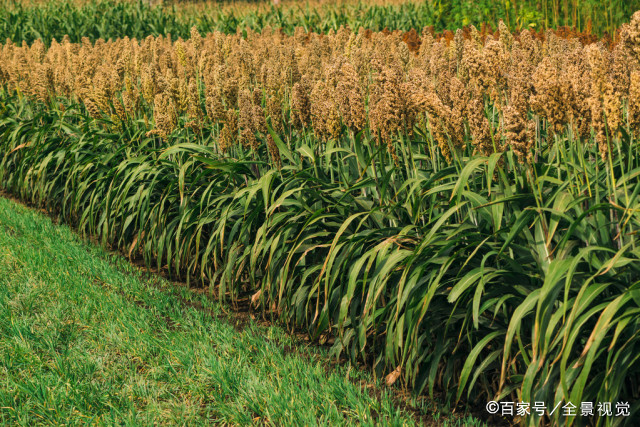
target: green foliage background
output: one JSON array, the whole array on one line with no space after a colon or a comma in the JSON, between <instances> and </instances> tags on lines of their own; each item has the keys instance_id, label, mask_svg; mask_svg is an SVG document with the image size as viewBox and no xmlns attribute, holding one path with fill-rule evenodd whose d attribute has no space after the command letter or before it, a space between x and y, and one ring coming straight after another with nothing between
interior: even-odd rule
<instances>
[{"instance_id":1,"label":"green foliage background","mask_svg":"<svg viewBox=\"0 0 640 427\"><path fill-rule=\"evenodd\" d=\"M303 2L294 7L270 8L265 11L252 11L249 5L240 11L222 11L211 2L206 9L183 8L181 4L151 6L146 2L120 2L109 0L98 0L79 5L67 0L46 2L33 7L14 0L3 0L0 10L0 40L10 39L19 43L23 41L30 43L39 38L48 44L52 38L60 40L65 36L78 43L84 36L91 40L127 37L140 39L150 35L170 34L175 37L188 38L190 29L195 25L202 34L213 31L234 32L248 28L258 32L266 26L281 28L290 35L297 26L307 31L324 32L344 26L354 29L362 27L373 30L420 30L426 26L433 26L436 31L453 30L471 24L478 26L486 22L495 29L499 20L503 20L514 30L529 28L541 29L565 25L584 30L592 21L592 31L597 34L612 33L624 22L628 21L632 13L640 8L640 0L618 1L574 0L557 1L541 0L500 1L494 0L433 0L385 6L371 5L361 1L346 4L312 7Z\"/></svg>"}]
</instances>

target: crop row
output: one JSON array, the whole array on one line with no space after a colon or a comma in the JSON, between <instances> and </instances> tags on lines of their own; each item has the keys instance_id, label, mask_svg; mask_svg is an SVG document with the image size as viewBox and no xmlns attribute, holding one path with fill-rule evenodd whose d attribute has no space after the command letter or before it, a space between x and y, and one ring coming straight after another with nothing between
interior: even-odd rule
<instances>
[{"instance_id":1,"label":"crop row","mask_svg":"<svg viewBox=\"0 0 640 427\"><path fill-rule=\"evenodd\" d=\"M640 12L631 24L624 27L620 39L611 49L601 43L550 31L540 37L527 30L515 37L503 26L494 36L481 34L474 28L435 38L426 28L420 39L416 33L352 31L343 28L323 36L298 30L292 37L270 30L243 36L212 33L203 38L194 27L188 41L149 37L142 41L126 39L75 44L65 40L47 49L42 42L20 46L9 42L0 49L0 80L9 90L50 105L62 97L83 103L92 117L109 117L117 127L126 128L130 122L143 118L150 128L149 133L164 137L185 126L197 137L204 131L215 134L216 152L236 156L243 150L266 146L273 164L281 163L274 137L290 142L315 136L308 144L314 148L366 130L395 162L412 162L403 142L424 140L428 135L438 142L438 154L450 163L467 150L483 155L512 150L520 160L532 160L545 144L551 145L569 129L573 143L597 142L602 158L618 154L610 151L624 137L634 136L640 129Z\"/></svg>"},{"instance_id":2,"label":"crop row","mask_svg":"<svg viewBox=\"0 0 640 427\"><path fill-rule=\"evenodd\" d=\"M610 0L606 2L595 0L568 1L544 0L522 0L515 2L497 2L493 0L419 1L385 0L367 1L283 1L281 7L273 7L270 2L233 3L220 5L216 1L202 3L180 2L151 6L146 0L130 1L105 0L77 1L72 0L28 2L9 0L0 0L0 39L31 43L40 38L47 46L53 38L59 41L66 35L72 42L80 42L84 36L91 40L129 37L142 39L150 35L154 36L171 34L175 37L188 38L192 27L196 26L201 34L217 31L233 33L249 30L260 33L264 27L280 28L290 36L298 26L309 32L325 33L346 26L356 31L361 28L377 31L385 29L408 31L430 26L436 31L453 30L472 24L478 26L485 22L494 27L502 19L512 31L533 28L539 31L564 25L602 35L606 32L612 35L621 24L627 21L635 10L640 9L640 0Z\"/></svg>"}]
</instances>

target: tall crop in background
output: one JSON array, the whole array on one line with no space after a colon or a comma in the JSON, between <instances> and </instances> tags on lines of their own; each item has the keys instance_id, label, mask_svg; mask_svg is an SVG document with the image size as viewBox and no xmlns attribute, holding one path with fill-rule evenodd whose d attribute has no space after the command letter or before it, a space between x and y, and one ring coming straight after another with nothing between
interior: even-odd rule
<instances>
[{"instance_id":1,"label":"tall crop in background","mask_svg":"<svg viewBox=\"0 0 640 427\"><path fill-rule=\"evenodd\" d=\"M0 40L10 39L18 44L25 40L29 44L40 38L47 46L54 39L60 41L66 36L73 42L80 42L84 36L91 40L128 37L142 39L150 35L170 35L188 39L191 27L196 26L202 34L217 31L228 33L244 32L246 28L259 33L265 27L280 28L290 36L298 26L309 32L326 33L331 30L336 31L343 25L357 31L360 27L378 32L384 29L409 31L431 26L438 32L474 25L478 27L486 23L492 28L502 19L513 32L531 28L541 31L562 26L576 28L580 31L601 36L605 33L612 35L621 24L627 21L635 10L640 9L640 0L566 0L529 0L507 1L484 0L372 1L301 2L292 0L275 7L269 2L185 2L181 1L150 4L146 1L93 0L89 1L35 1L31 3L12 0L1 0L0 5Z\"/></svg>"},{"instance_id":2,"label":"tall crop in background","mask_svg":"<svg viewBox=\"0 0 640 427\"><path fill-rule=\"evenodd\" d=\"M15 194L50 208L85 232L188 280L209 282L218 298L234 301L249 297L267 314L305 328L314 339L333 340L333 353L364 360L380 373L395 370L418 391L445 390L450 400L587 401L630 401L633 414L639 410L640 266L636 239L640 188L637 137L640 126L640 12L621 30L619 44L591 43L563 32L540 34L524 31L514 36L503 26L491 37L472 28L440 37L425 28L420 38L399 33L340 30L323 36L296 30L292 37L271 30L243 35L201 34L193 28L187 41L161 37L144 39L22 46L6 43L0 52L0 80L3 86L0 127L0 183Z\"/></svg>"}]
</instances>

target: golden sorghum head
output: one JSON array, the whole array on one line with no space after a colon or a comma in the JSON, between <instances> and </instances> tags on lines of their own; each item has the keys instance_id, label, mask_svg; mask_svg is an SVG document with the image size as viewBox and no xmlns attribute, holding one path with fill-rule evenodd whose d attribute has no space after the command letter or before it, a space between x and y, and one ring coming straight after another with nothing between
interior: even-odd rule
<instances>
[{"instance_id":1,"label":"golden sorghum head","mask_svg":"<svg viewBox=\"0 0 640 427\"><path fill-rule=\"evenodd\" d=\"M559 70L549 57L545 57L543 61L539 64L532 77L534 91L530 100L533 111L537 113L548 121L552 132L557 133L561 132L568 121L566 99L567 101L567 82L562 78Z\"/></svg>"},{"instance_id":2,"label":"golden sorghum head","mask_svg":"<svg viewBox=\"0 0 640 427\"><path fill-rule=\"evenodd\" d=\"M608 53L604 47L604 46L599 43L597 44L592 44L586 47L585 50L586 55L590 69L592 88L594 94L601 94L604 89L604 84L607 79L607 77L609 66Z\"/></svg>"},{"instance_id":3,"label":"golden sorghum head","mask_svg":"<svg viewBox=\"0 0 640 427\"><path fill-rule=\"evenodd\" d=\"M253 96L251 92L247 89L244 89L240 91L238 98L239 112L239 118L238 123L240 130L240 141L244 148L253 148L258 146L256 135L256 132L253 115L254 115Z\"/></svg>"},{"instance_id":4,"label":"golden sorghum head","mask_svg":"<svg viewBox=\"0 0 640 427\"><path fill-rule=\"evenodd\" d=\"M455 147L463 147L465 140L465 131L466 107L469 97L469 92L461 80L456 77L452 77L449 86L449 100L450 98L449 115L447 121L446 120L448 132Z\"/></svg>"},{"instance_id":5,"label":"golden sorghum head","mask_svg":"<svg viewBox=\"0 0 640 427\"><path fill-rule=\"evenodd\" d=\"M239 117L240 141L245 148L257 149L259 145L259 141L257 137L257 132L266 133L266 122L262 108L258 103L262 96L260 90L256 89L252 92L247 89L243 89L239 95Z\"/></svg>"},{"instance_id":6,"label":"golden sorghum head","mask_svg":"<svg viewBox=\"0 0 640 427\"><path fill-rule=\"evenodd\" d=\"M53 72L52 67L48 64L38 64L36 70L36 76L33 87L34 94L36 98L43 102L47 101L54 87L53 82Z\"/></svg>"},{"instance_id":7,"label":"golden sorghum head","mask_svg":"<svg viewBox=\"0 0 640 427\"><path fill-rule=\"evenodd\" d=\"M238 104L238 95L240 86L238 82L237 76L233 75L226 75L222 82L222 93L224 97L226 104L227 108L235 108Z\"/></svg>"},{"instance_id":8,"label":"golden sorghum head","mask_svg":"<svg viewBox=\"0 0 640 427\"><path fill-rule=\"evenodd\" d=\"M139 103L137 96L131 91L127 90L122 92L122 100L124 108L127 114L133 118L136 114L138 109Z\"/></svg>"},{"instance_id":9,"label":"golden sorghum head","mask_svg":"<svg viewBox=\"0 0 640 427\"><path fill-rule=\"evenodd\" d=\"M490 124L485 114L484 106L484 101L481 97L473 96L467 105L468 122L473 144L475 149L474 151L483 155L488 155L494 153L493 142L491 136Z\"/></svg>"},{"instance_id":10,"label":"golden sorghum head","mask_svg":"<svg viewBox=\"0 0 640 427\"><path fill-rule=\"evenodd\" d=\"M190 34L190 41L193 45L194 48L196 52L200 51L201 47L202 47L203 41L202 37L198 31L196 26L195 25L191 27Z\"/></svg>"},{"instance_id":11,"label":"golden sorghum head","mask_svg":"<svg viewBox=\"0 0 640 427\"><path fill-rule=\"evenodd\" d=\"M236 142L238 135L238 116L236 110L227 110L225 113L224 124L219 137L219 147L222 153L226 153L230 147L232 147Z\"/></svg>"},{"instance_id":12,"label":"golden sorghum head","mask_svg":"<svg viewBox=\"0 0 640 427\"><path fill-rule=\"evenodd\" d=\"M637 61L640 61L640 11L636 11L632 17L630 23L622 25L620 32L620 41L626 53Z\"/></svg>"},{"instance_id":13,"label":"golden sorghum head","mask_svg":"<svg viewBox=\"0 0 640 427\"><path fill-rule=\"evenodd\" d=\"M607 82L605 85L605 89L603 95L603 107L609 133L610 137L616 138L615 137L619 136L619 131L622 124L622 98L616 90L611 82Z\"/></svg>"},{"instance_id":14,"label":"golden sorghum head","mask_svg":"<svg viewBox=\"0 0 640 427\"><path fill-rule=\"evenodd\" d=\"M112 104L114 108L115 113L115 117L121 122L125 122L127 119L127 114L122 101L120 100L118 96L114 96L112 99Z\"/></svg>"},{"instance_id":15,"label":"golden sorghum head","mask_svg":"<svg viewBox=\"0 0 640 427\"><path fill-rule=\"evenodd\" d=\"M363 90L361 86L359 77L355 68L350 62L344 62L340 69L339 80L337 81L335 93L336 102L343 121L348 128L355 132L362 130L365 126L366 122L366 115Z\"/></svg>"},{"instance_id":16,"label":"golden sorghum head","mask_svg":"<svg viewBox=\"0 0 640 427\"><path fill-rule=\"evenodd\" d=\"M398 69L385 66L380 73L377 74L371 89L370 101L369 118L370 126L380 144L386 144L388 150L395 159L396 155L395 147L393 143L393 136L397 134L401 129L403 124L403 118L402 114L405 107L402 97L402 83L401 79L402 75Z\"/></svg>"},{"instance_id":17,"label":"golden sorghum head","mask_svg":"<svg viewBox=\"0 0 640 427\"><path fill-rule=\"evenodd\" d=\"M519 43L520 47L524 50L526 59L529 65L534 65L538 64L541 60L541 45L540 41L535 39L532 35L530 30L523 30L520 34L519 39Z\"/></svg>"},{"instance_id":18,"label":"golden sorghum head","mask_svg":"<svg viewBox=\"0 0 640 427\"><path fill-rule=\"evenodd\" d=\"M254 105L261 105L263 96L261 89L256 87L252 92L252 101Z\"/></svg>"},{"instance_id":19,"label":"golden sorghum head","mask_svg":"<svg viewBox=\"0 0 640 427\"><path fill-rule=\"evenodd\" d=\"M225 109L222 100L222 94L219 88L211 85L208 85L206 89L206 95L205 99L207 114L210 119L215 122L217 121L221 121L225 119Z\"/></svg>"},{"instance_id":20,"label":"golden sorghum head","mask_svg":"<svg viewBox=\"0 0 640 427\"><path fill-rule=\"evenodd\" d=\"M152 104L158 91L157 80L157 75L156 70L152 65L148 65L142 73L141 78L142 94L144 99L148 104Z\"/></svg>"},{"instance_id":21,"label":"golden sorghum head","mask_svg":"<svg viewBox=\"0 0 640 427\"><path fill-rule=\"evenodd\" d=\"M298 128L303 127L308 127L311 123L311 102L309 96L311 92L311 88L309 86L309 80L307 76L303 76L301 80L293 85L291 97L291 116L294 127Z\"/></svg>"},{"instance_id":22,"label":"golden sorghum head","mask_svg":"<svg viewBox=\"0 0 640 427\"><path fill-rule=\"evenodd\" d=\"M185 67L187 63L186 56L186 52L185 47L183 42L179 40L179 41L176 42L175 47L175 52L178 59L179 63L182 67Z\"/></svg>"},{"instance_id":23,"label":"golden sorghum head","mask_svg":"<svg viewBox=\"0 0 640 427\"><path fill-rule=\"evenodd\" d=\"M476 45L480 47L484 46L485 42L485 35L479 31L477 29L474 25L469 25L470 31L470 38Z\"/></svg>"},{"instance_id":24,"label":"golden sorghum head","mask_svg":"<svg viewBox=\"0 0 640 427\"><path fill-rule=\"evenodd\" d=\"M109 84L108 79L105 73L97 73L93 81L93 90L90 92L92 100L95 102L99 109L105 112L109 112L110 110L109 101L110 103L110 97Z\"/></svg>"},{"instance_id":25,"label":"golden sorghum head","mask_svg":"<svg viewBox=\"0 0 640 427\"><path fill-rule=\"evenodd\" d=\"M115 65L115 70L118 75L120 79L123 79L125 75L127 58L123 56L118 59Z\"/></svg>"},{"instance_id":26,"label":"golden sorghum head","mask_svg":"<svg viewBox=\"0 0 640 427\"><path fill-rule=\"evenodd\" d=\"M187 112L190 117L199 121L201 121L204 115L201 107L200 100L200 93L197 82L196 78L192 77L189 80L187 88L187 93L188 103Z\"/></svg>"},{"instance_id":27,"label":"golden sorghum head","mask_svg":"<svg viewBox=\"0 0 640 427\"><path fill-rule=\"evenodd\" d=\"M89 114L92 118L100 118L101 116L100 110L97 106L91 99L88 98L84 100L85 107L86 107Z\"/></svg>"},{"instance_id":28,"label":"golden sorghum head","mask_svg":"<svg viewBox=\"0 0 640 427\"><path fill-rule=\"evenodd\" d=\"M262 96L262 90L255 88L253 94L254 101L253 108L253 113L254 129L258 132L264 135L268 133L266 120L265 113L263 109L261 104Z\"/></svg>"},{"instance_id":29,"label":"golden sorghum head","mask_svg":"<svg viewBox=\"0 0 640 427\"><path fill-rule=\"evenodd\" d=\"M504 109L504 135L506 140L506 144L514 151L520 160L529 159L531 155L531 149L533 146L534 138L532 122L527 120L526 112L519 109L516 103L511 103Z\"/></svg>"},{"instance_id":30,"label":"golden sorghum head","mask_svg":"<svg viewBox=\"0 0 640 427\"><path fill-rule=\"evenodd\" d=\"M445 104L436 91L435 85L432 80L427 77L423 70L415 69L410 72L408 81L404 89L409 100L411 108L418 118L428 117L428 126L430 133L446 160L450 162L452 158L452 146L457 143L450 137L456 138L459 134L464 132L463 123L461 129L456 128L456 121L465 114L459 116L452 114L452 108Z\"/></svg>"},{"instance_id":31,"label":"golden sorghum head","mask_svg":"<svg viewBox=\"0 0 640 427\"><path fill-rule=\"evenodd\" d=\"M482 73L478 76L483 88L489 96L494 102L499 109L503 103L503 95L507 86L507 81L506 76L503 70L507 70L509 65L509 55L505 51L504 46L501 42L491 39L487 43L482 51L482 60L481 58Z\"/></svg>"},{"instance_id":32,"label":"golden sorghum head","mask_svg":"<svg viewBox=\"0 0 640 427\"><path fill-rule=\"evenodd\" d=\"M267 147L273 163L279 168L281 167L281 159L279 151L271 135L269 135L271 134L267 135Z\"/></svg>"},{"instance_id":33,"label":"golden sorghum head","mask_svg":"<svg viewBox=\"0 0 640 427\"><path fill-rule=\"evenodd\" d=\"M569 84L569 92L567 108L573 130L576 136L583 139L588 139L591 133L591 108L588 100L591 95L590 74L588 68L584 63L577 62L567 67L566 77Z\"/></svg>"},{"instance_id":34,"label":"golden sorghum head","mask_svg":"<svg viewBox=\"0 0 640 427\"><path fill-rule=\"evenodd\" d=\"M280 95L277 91L273 90L269 90L266 100L266 105L267 113L270 118L271 124L275 132L280 133L284 132L283 120L282 107L282 99Z\"/></svg>"},{"instance_id":35,"label":"golden sorghum head","mask_svg":"<svg viewBox=\"0 0 640 427\"><path fill-rule=\"evenodd\" d=\"M478 92L483 90L482 74L483 72L483 59L481 51L475 44L475 43L469 40L465 40L465 46L459 66L459 75L471 90Z\"/></svg>"},{"instance_id":36,"label":"golden sorghum head","mask_svg":"<svg viewBox=\"0 0 640 427\"><path fill-rule=\"evenodd\" d=\"M628 100L628 115L629 125L632 131L635 133L636 138L640 132L640 71L632 71L630 78L630 86Z\"/></svg>"},{"instance_id":37,"label":"golden sorghum head","mask_svg":"<svg viewBox=\"0 0 640 427\"><path fill-rule=\"evenodd\" d=\"M177 102L178 110L182 113L186 112L189 108L190 101L188 84L188 80L184 79L176 79L177 85L177 99L176 97Z\"/></svg>"},{"instance_id":38,"label":"golden sorghum head","mask_svg":"<svg viewBox=\"0 0 640 427\"><path fill-rule=\"evenodd\" d=\"M608 141L606 133L606 124L604 118L604 108L602 98L601 96L593 96L593 95L588 98L588 102L591 110L591 127L593 128L595 135L595 139L598 145L602 158L605 159L609 150L608 149Z\"/></svg>"},{"instance_id":39,"label":"golden sorghum head","mask_svg":"<svg viewBox=\"0 0 640 427\"><path fill-rule=\"evenodd\" d=\"M311 115L313 128L317 137L325 141L338 138L341 130L341 125L338 110L333 95L332 90L326 82L319 79L311 93Z\"/></svg>"},{"instance_id":40,"label":"golden sorghum head","mask_svg":"<svg viewBox=\"0 0 640 427\"><path fill-rule=\"evenodd\" d=\"M462 29L457 29L455 33L454 40L454 52L456 61L456 65L459 66L460 62L462 59L464 51L465 40Z\"/></svg>"},{"instance_id":41,"label":"golden sorghum head","mask_svg":"<svg viewBox=\"0 0 640 427\"><path fill-rule=\"evenodd\" d=\"M499 33L499 39L503 46L505 50L511 50L514 42L514 38L512 34L504 22L500 19L498 27Z\"/></svg>"},{"instance_id":42,"label":"golden sorghum head","mask_svg":"<svg viewBox=\"0 0 640 427\"><path fill-rule=\"evenodd\" d=\"M162 137L168 136L176 128L177 122L177 115L175 103L170 95L162 94L155 95L153 113L155 125L154 133Z\"/></svg>"},{"instance_id":43,"label":"golden sorghum head","mask_svg":"<svg viewBox=\"0 0 640 427\"><path fill-rule=\"evenodd\" d=\"M599 150L603 159L605 159L609 151L609 139L607 136L607 122L605 119L606 112L605 97L609 97L608 107L612 107L610 83L607 78L608 74L608 67L607 52L602 44L591 44L585 48L586 54L590 68L591 86L588 101L591 112L591 125L595 134L595 139L598 144ZM608 91L610 95L605 95Z\"/></svg>"},{"instance_id":44,"label":"golden sorghum head","mask_svg":"<svg viewBox=\"0 0 640 427\"><path fill-rule=\"evenodd\" d=\"M614 86L616 92L622 96L627 97L629 91L631 64L620 45L617 45L612 52L611 57L610 70L609 77Z\"/></svg>"}]
</instances>

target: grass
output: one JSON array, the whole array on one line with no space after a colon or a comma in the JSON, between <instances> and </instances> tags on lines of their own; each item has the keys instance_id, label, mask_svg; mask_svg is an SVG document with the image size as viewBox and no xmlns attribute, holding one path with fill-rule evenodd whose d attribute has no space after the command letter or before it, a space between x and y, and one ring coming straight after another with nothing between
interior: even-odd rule
<instances>
[{"instance_id":1,"label":"grass","mask_svg":"<svg viewBox=\"0 0 640 427\"><path fill-rule=\"evenodd\" d=\"M224 308L203 295L175 286L156 276L146 278L123 258L84 243L68 227L54 225L48 217L0 197L0 423L16 425L55 424L196 424L207 423L301 425L330 424L361 424L410 425L430 419L441 425L481 425L479 421L445 414L424 401L415 401L419 418L407 409L396 407L390 390L375 382L363 371L345 366L327 368L322 350L300 344L278 327L259 325L252 320L243 328L235 328L229 321L219 318ZM363 384L375 384L380 393L374 396Z\"/></svg>"}]
</instances>

